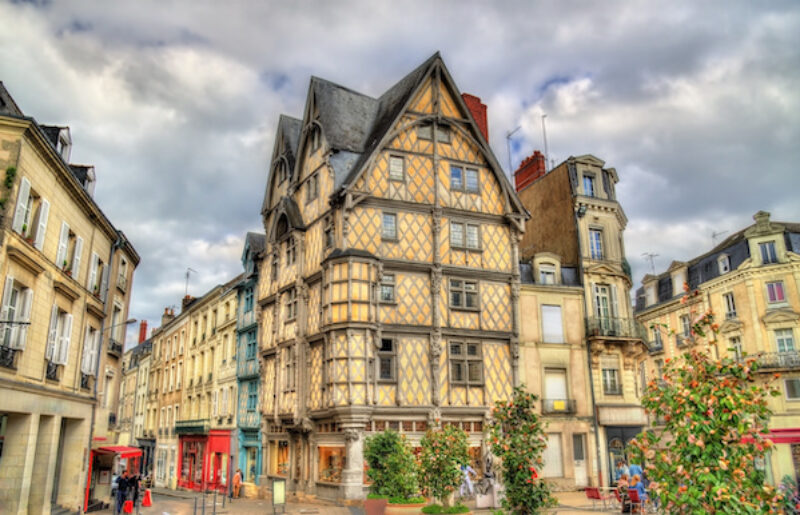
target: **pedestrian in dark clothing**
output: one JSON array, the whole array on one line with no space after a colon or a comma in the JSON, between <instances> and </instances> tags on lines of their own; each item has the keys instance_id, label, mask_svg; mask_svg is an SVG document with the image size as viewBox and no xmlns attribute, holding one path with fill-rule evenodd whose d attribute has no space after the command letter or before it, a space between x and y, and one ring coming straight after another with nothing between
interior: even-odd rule
<instances>
[{"instance_id":1,"label":"pedestrian in dark clothing","mask_svg":"<svg viewBox=\"0 0 800 515\"><path fill-rule=\"evenodd\" d=\"M117 491L115 509L114 514L116 515L121 514L124 502L127 498L131 483L131 479L127 470L123 470L122 475L117 478Z\"/></svg>"},{"instance_id":2,"label":"pedestrian in dark clothing","mask_svg":"<svg viewBox=\"0 0 800 515\"><path fill-rule=\"evenodd\" d=\"M138 501L139 490L141 485L141 475L135 474L130 478L130 483L132 490L132 499L135 507L137 505Z\"/></svg>"}]
</instances>

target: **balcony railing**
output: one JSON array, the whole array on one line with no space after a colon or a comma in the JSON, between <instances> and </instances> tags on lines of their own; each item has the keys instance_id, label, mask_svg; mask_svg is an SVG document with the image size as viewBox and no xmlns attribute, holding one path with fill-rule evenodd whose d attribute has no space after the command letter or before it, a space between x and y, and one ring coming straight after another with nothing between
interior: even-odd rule
<instances>
[{"instance_id":1,"label":"balcony railing","mask_svg":"<svg viewBox=\"0 0 800 515\"><path fill-rule=\"evenodd\" d=\"M81 389L86 390L90 390L91 385L90 382L92 376L91 376L87 374L81 373L80 386Z\"/></svg>"},{"instance_id":2,"label":"balcony railing","mask_svg":"<svg viewBox=\"0 0 800 515\"><path fill-rule=\"evenodd\" d=\"M108 418L108 423L109 427L112 427L116 425L117 421L117 417L115 413L109 413Z\"/></svg>"},{"instance_id":3,"label":"balcony railing","mask_svg":"<svg viewBox=\"0 0 800 515\"><path fill-rule=\"evenodd\" d=\"M255 309L249 311L241 312L237 322L237 329L242 329L250 326L256 324Z\"/></svg>"},{"instance_id":4,"label":"balcony railing","mask_svg":"<svg viewBox=\"0 0 800 515\"><path fill-rule=\"evenodd\" d=\"M768 370L780 369L795 370L800 369L800 352L796 351L789 351L787 352L783 352L761 353L756 356L759 365L761 369L770 369Z\"/></svg>"},{"instance_id":5,"label":"balcony railing","mask_svg":"<svg viewBox=\"0 0 800 515\"><path fill-rule=\"evenodd\" d=\"M646 333L643 326L634 319L614 317L586 317L586 336L618 337L646 339L645 337Z\"/></svg>"},{"instance_id":6,"label":"balcony railing","mask_svg":"<svg viewBox=\"0 0 800 515\"><path fill-rule=\"evenodd\" d=\"M176 421L174 431L178 434L207 434L210 426L210 422L208 418L203 419L199 419Z\"/></svg>"},{"instance_id":7,"label":"balcony railing","mask_svg":"<svg viewBox=\"0 0 800 515\"><path fill-rule=\"evenodd\" d=\"M571 414L576 412L576 401L573 399L543 399L542 404L542 414Z\"/></svg>"},{"instance_id":8,"label":"balcony railing","mask_svg":"<svg viewBox=\"0 0 800 515\"><path fill-rule=\"evenodd\" d=\"M0 366L8 369L16 370L15 357L18 350L16 349L12 349L6 346L0 346Z\"/></svg>"},{"instance_id":9,"label":"balcony railing","mask_svg":"<svg viewBox=\"0 0 800 515\"><path fill-rule=\"evenodd\" d=\"M47 361L46 366L46 379L56 381L58 381L58 371L59 365L51 361Z\"/></svg>"},{"instance_id":10,"label":"balcony railing","mask_svg":"<svg viewBox=\"0 0 800 515\"><path fill-rule=\"evenodd\" d=\"M123 347L121 343L113 339L109 339L108 353L114 355L118 358L122 356L123 351Z\"/></svg>"},{"instance_id":11,"label":"balcony railing","mask_svg":"<svg viewBox=\"0 0 800 515\"><path fill-rule=\"evenodd\" d=\"M663 342L661 341L650 341L652 342L648 342L648 351L651 353L655 353L663 351Z\"/></svg>"}]
</instances>

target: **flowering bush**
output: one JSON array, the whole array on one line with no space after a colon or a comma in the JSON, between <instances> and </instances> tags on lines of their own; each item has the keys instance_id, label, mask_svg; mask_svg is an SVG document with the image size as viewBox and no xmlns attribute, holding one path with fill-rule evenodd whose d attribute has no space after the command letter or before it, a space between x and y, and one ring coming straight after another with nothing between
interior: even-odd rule
<instances>
[{"instance_id":1,"label":"flowering bush","mask_svg":"<svg viewBox=\"0 0 800 515\"><path fill-rule=\"evenodd\" d=\"M403 434L388 430L367 438L365 448L365 457L368 465L367 476L373 483L371 490L373 494L389 497L391 502L399 502L416 497L419 492L417 469L416 463L410 445Z\"/></svg>"},{"instance_id":2,"label":"flowering bush","mask_svg":"<svg viewBox=\"0 0 800 515\"><path fill-rule=\"evenodd\" d=\"M493 418L490 428L490 441L493 454L501 458L501 479L505 487L505 497L502 507L511 512L517 514L537 513L542 509L556 504L556 499L550 495L549 486L537 475L543 464L541 455L546 447L546 440L539 417L534 411L535 403L538 397L516 387L511 401L498 401L493 411Z\"/></svg>"},{"instance_id":3,"label":"flowering bush","mask_svg":"<svg viewBox=\"0 0 800 515\"><path fill-rule=\"evenodd\" d=\"M429 429L421 440L421 450L419 467L420 471L420 481L426 493L443 503L447 498L460 484L462 479L461 466L469 463L467 436L462 429L449 425L440 430Z\"/></svg>"},{"instance_id":4,"label":"flowering bush","mask_svg":"<svg viewBox=\"0 0 800 515\"><path fill-rule=\"evenodd\" d=\"M641 402L647 411L665 424L661 428L640 434L630 445L632 459L645 464L645 475L651 481L649 485L650 495L659 499L662 506L670 513L761 513L779 511L781 496L773 487L764 483L764 473L754 466L756 460L762 461L772 442L764 438L770 414L766 397L779 394L771 384L757 381L755 374L758 368L757 360L712 359L707 345L694 347L677 360L667 360L660 380L651 380ZM692 313L692 337L702 338L717 331L713 313L709 311L702 314ZM696 296L687 292L685 299Z\"/></svg>"}]
</instances>

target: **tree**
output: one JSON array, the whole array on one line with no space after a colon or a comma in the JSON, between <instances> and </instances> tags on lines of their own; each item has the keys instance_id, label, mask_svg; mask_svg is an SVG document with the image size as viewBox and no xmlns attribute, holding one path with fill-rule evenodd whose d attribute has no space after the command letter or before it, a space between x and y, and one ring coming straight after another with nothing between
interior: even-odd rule
<instances>
[{"instance_id":1,"label":"tree","mask_svg":"<svg viewBox=\"0 0 800 515\"><path fill-rule=\"evenodd\" d=\"M415 459L410 446L405 437L394 431L386 430L367 439L365 447L365 457L368 465L367 476L373 483L371 493L397 499L409 499L415 497L419 492L417 469Z\"/></svg>"},{"instance_id":2,"label":"tree","mask_svg":"<svg viewBox=\"0 0 800 515\"><path fill-rule=\"evenodd\" d=\"M543 464L541 455L546 447L546 440L541 421L535 411L535 403L538 397L518 387L514 389L512 401L497 401L494 410L490 430L491 446L493 454L501 459L501 478L505 488L504 508L515 514L524 514L535 513L542 509L556 504L556 499L551 496L548 484L540 478L538 472Z\"/></svg>"},{"instance_id":3,"label":"tree","mask_svg":"<svg viewBox=\"0 0 800 515\"><path fill-rule=\"evenodd\" d=\"M663 427L642 433L630 443L632 459L644 464L645 473L649 481L650 496L658 498L662 506L670 513L759 513L780 511L781 494L764 482L764 473L755 466L756 460L762 461L773 443L764 438L771 413L767 403L768 396L779 394L770 382L765 383L757 379L758 361L752 358L741 360L726 358L717 360L710 357L710 344L700 341L718 330L711 310L702 314L692 313L691 335L696 344L679 359L666 362L661 379L650 381L641 402L647 412L663 423ZM699 293L688 294L688 284L684 303Z\"/></svg>"},{"instance_id":4,"label":"tree","mask_svg":"<svg viewBox=\"0 0 800 515\"><path fill-rule=\"evenodd\" d=\"M461 466L468 464L469 460L467 437L466 433L458 427L448 425L441 429L429 429L421 440L420 469L420 481L427 493L443 504L448 497L460 484L462 479Z\"/></svg>"}]
</instances>

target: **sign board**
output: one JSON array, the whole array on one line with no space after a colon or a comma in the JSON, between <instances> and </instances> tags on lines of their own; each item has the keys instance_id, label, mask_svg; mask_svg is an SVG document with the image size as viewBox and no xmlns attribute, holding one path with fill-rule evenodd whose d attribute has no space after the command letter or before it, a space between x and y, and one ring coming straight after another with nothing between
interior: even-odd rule
<instances>
[{"instance_id":1,"label":"sign board","mask_svg":"<svg viewBox=\"0 0 800 515\"><path fill-rule=\"evenodd\" d=\"M285 486L286 484L284 479L273 479L272 487L273 501L273 506L281 505L285 505L286 501L286 495Z\"/></svg>"}]
</instances>

